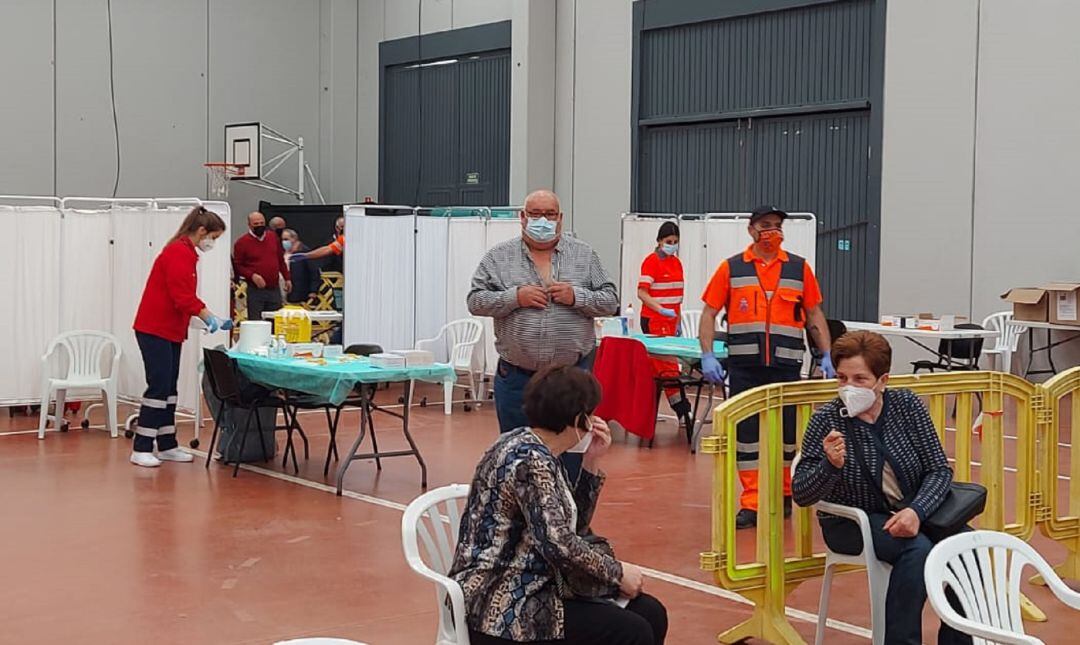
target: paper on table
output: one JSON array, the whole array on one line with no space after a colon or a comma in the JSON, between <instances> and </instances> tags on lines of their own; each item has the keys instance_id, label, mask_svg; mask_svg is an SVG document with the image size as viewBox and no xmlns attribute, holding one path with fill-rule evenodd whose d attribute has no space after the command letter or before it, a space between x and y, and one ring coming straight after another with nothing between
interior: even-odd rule
<instances>
[{"instance_id":1,"label":"paper on table","mask_svg":"<svg viewBox=\"0 0 1080 645\"><path fill-rule=\"evenodd\" d=\"M1061 291L1056 294L1057 319L1063 321L1075 321L1078 319L1077 314L1077 291Z\"/></svg>"}]
</instances>

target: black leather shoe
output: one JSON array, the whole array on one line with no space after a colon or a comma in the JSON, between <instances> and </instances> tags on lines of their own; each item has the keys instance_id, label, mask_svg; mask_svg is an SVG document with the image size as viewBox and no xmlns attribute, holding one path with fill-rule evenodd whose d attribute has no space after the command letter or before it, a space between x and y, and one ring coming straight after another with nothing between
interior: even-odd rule
<instances>
[{"instance_id":1,"label":"black leather shoe","mask_svg":"<svg viewBox=\"0 0 1080 645\"><path fill-rule=\"evenodd\" d=\"M792 497L786 496L783 500L783 514L785 518L789 518L792 514Z\"/></svg>"},{"instance_id":2,"label":"black leather shoe","mask_svg":"<svg viewBox=\"0 0 1080 645\"><path fill-rule=\"evenodd\" d=\"M757 512L749 509L740 509L736 516L736 528L739 529L751 528L756 526L757 520Z\"/></svg>"}]
</instances>

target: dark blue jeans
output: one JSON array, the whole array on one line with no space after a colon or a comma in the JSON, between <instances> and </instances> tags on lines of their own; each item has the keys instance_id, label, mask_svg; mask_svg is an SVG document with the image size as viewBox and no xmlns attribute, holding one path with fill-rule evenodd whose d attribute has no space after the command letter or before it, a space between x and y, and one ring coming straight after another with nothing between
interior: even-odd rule
<instances>
[{"instance_id":1,"label":"dark blue jeans","mask_svg":"<svg viewBox=\"0 0 1080 645\"><path fill-rule=\"evenodd\" d=\"M523 392L534 372L520 368L500 358L494 380L494 389L495 405L501 433L509 432L517 428L530 426L523 410ZM580 473L582 458L580 454L564 453L561 457L571 485L575 484ZM591 371L594 355L590 353L579 361L575 366Z\"/></svg>"},{"instance_id":2,"label":"dark blue jeans","mask_svg":"<svg viewBox=\"0 0 1080 645\"><path fill-rule=\"evenodd\" d=\"M924 579L925 562L934 542L922 532L913 538L895 538L884 531L883 526L890 515L880 513L868 513L876 557L893 566L887 591L885 617L885 644L890 645L920 645L922 641L922 611L927 598ZM862 551L862 537L855 522L840 518L822 518L820 521L824 540L830 549L839 553L856 554ZM970 645L972 639L942 622L938 634L938 645ZM946 588L946 594L950 603L959 613L963 614L960 603L951 588Z\"/></svg>"}]
</instances>

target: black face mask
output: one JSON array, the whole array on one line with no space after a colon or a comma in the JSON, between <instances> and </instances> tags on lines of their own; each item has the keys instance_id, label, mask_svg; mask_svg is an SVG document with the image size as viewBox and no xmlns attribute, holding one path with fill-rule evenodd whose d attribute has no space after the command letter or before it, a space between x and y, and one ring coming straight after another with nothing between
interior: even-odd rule
<instances>
[{"instance_id":1,"label":"black face mask","mask_svg":"<svg viewBox=\"0 0 1080 645\"><path fill-rule=\"evenodd\" d=\"M253 234L258 237L262 237L265 232L267 227L264 225L260 225L262 226L257 226L252 228Z\"/></svg>"}]
</instances>

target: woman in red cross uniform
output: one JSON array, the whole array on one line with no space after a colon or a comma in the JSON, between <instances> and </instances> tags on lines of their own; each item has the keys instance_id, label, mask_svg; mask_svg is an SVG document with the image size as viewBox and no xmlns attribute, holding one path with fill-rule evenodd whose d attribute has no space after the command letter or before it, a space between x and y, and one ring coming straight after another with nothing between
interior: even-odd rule
<instances>
[{"instance_id":1,"label":"woman in red cross uniform","mask_svg":"<svg viewBox=\"0 0 1080 645\"><path fill-rule=\"evenodd\" d=\"M683 267L677 255L680 236L678 227L673 221L666 221L659 227L656 249L644 259L641 268L637 291L642 304L640 325L643 333L655 336L678 336L681 330L681 309L684 293ZM691 405L679 388L665 388L669 403L677 416L686 423L688 428L693 425L690 417ZM651 358L655 377L678 377L681 372L678 360Z\"/></svg>"}]
</instances>

